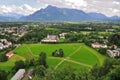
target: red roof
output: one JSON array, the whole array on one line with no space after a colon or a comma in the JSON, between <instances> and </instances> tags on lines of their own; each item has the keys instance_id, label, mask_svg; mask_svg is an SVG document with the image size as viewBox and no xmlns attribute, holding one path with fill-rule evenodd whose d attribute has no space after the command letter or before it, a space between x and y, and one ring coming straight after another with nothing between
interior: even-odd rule
<instances>
[{"instance_id":1,"label":"red roof","mask_svg":"<svg viewBox=\"0 0 120 80\"><path fill-rule=\"evenodd\" d=\"M14 53L11 51L7 53L6 56L11 57Z\"/></svg>"}]
</instances>

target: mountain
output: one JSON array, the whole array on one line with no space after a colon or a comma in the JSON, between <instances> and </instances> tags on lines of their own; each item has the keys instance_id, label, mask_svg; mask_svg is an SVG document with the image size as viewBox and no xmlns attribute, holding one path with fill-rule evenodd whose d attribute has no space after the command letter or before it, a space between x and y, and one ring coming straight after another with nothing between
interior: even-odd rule
<instances>
[{"instance_id":1,"label":"mountain","mask_svg":"<svg viewBox=\"0 0 120 80\"><path fill-rule=\"evenodd\" d=\"M27 16L24 16L20 14L14 13L8 13L0 14L0 21L31 21L44 22L59 21L120 21L120 17L116 16L108 17L105 15L101 13L91 12L92 13L87 13L81 10L73 9L64 8L60 8L53 6L49 6L44 9L39 10L32 14Z\"/></svg>"},{"instance_id":2,"label":"mountain","mask_svg":"<svg viewBox=\"0 0 120 80\"><path fill-rule=\"evenodd\" d=\"M95 21L93 20L100 21L107 21L116 20L120 20L120 19L119 17L115 18L117 17L108 17L105 15L101 13L97 13L93 12L91 13L87 13L81 10L72 9L62 8L58 8L54 6L48 6L47 8L39 10L32 14L28 16L21 17L20 20L29 21Z\"/></svg>"},{"instance_id":3,"label":"mountain","mask_svg":"<svg viewBox=\"0 0 120 80\"><path fill-rule=\"evenodd\" d=\"M90 19L99 20L108 20L108 17L101 13L98 13L92 12L87 14L92 18Z\"/></svg>"},{"instance_id":4,"label":"mountain","mask_svg":"<svg viewBox=\"0 0 120 80\"><path fill-rule=\"evenodd\" d=\"M114 16L110 17L111 20L115 20L120 21L120 17L116 16Z\"/></svg>"},{"instance_id":5,"label":"mountain","mask_svg":"<svg viewBox=\"0 0 120 80\"><path fill-rule=\"evenodd\" d=\"M63 8L59 8L51 6L48 6L47 8L39 10L40 11L35 12L35 13L25 17L20 18L23 20L38 21L74 21L85 20L89 19L89 16L84 12L80 10L71 9Z\"/></svg>"},{"instance_id":6,"label":"mountain","mask_svg":"<svg viewBox=\"0 0 120 80\"><path fill-rule=\"evenodd\" d=\"M0 21L16 21L21 17L24 15L13 13L3 13L1 14L0 15Z\"/></svg>"}]
</instances>

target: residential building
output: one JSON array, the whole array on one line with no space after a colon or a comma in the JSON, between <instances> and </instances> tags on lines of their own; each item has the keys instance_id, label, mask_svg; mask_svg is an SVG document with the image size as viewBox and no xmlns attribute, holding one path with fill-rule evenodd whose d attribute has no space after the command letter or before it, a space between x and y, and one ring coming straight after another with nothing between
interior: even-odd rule
<instances>
[{"instance_id":1,"label":"residential building","mask_svg":"<svg viewBox=\"0 0 120 80\"><path fill-rule=\"evenodd\" d=\"M15 54L11 51L7 53L6 52L6 56L9 58L10 58Z\"/></svg>"},{"instance_id":2,"label":"residential building","mask_svg":"<svg viewBox=\"0 0 120 80\"><path fill-rule=\"evenodd\" d=\"M120 55L120 49L115 49L117 50L107 50L107 52L106 52L110 57L114 58L115 57L119 57Z\"/></svg>"},{"instance_id":3,"label":"residential building","mask_svg":"<svg viewBox=\"0 0 120 80\"><path fill-rule=\"evenodd\" d=\"M91 46L94 48L100 48L101 47L101 43L100 45L97 41L95 44L94 42Z\"/></svg>"},{"instance_id":4,"label":"residential building","mask_svg":"<svg viewBox=\"0 0 120 80\"><path fill-rule=\"evenodd\" d=\"M63 33L59 34L59 35L61 39L65 39L65 35L68 33Z\"/></svg>"},{"instance_id":5,"label":"residential building","mask_svg":"<svg viewBox=\"0 0 120 80\"><path fill-rule=\"evenodd\" d=\"M57 42L59 39L60 38L56 35L46 35L48 36L40 41L43 42Z\"/></svg>"},{"instance_id":6,"label":"residential building","mask_svg":"<svg viewBox=\"0 0 120 80\"><path fill-rule=\"evenodd\" d=\"M25 71L25 69L19 69L15 75L10 79L13 80L20 80L24 77Z\"/></svg>"},{"instance_id":7,"label":"residential building","mask_svg":"<svg viewBox=\"0 0 120 80\"><path fill-rule=\"evenodd\" d=\"M97 41L95 44L94 42L91 46L94 48L107 48L107 45L98 43Z\"/></svg>"}]
</instances>

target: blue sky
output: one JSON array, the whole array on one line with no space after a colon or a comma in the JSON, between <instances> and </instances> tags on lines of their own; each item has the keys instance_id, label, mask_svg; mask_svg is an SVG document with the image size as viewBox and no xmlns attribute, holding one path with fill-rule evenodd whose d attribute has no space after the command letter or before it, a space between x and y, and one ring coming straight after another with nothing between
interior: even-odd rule
<instances>
[{"instance_id":1,"label":"blue sky","mask_svg":"<svg viewBox=\"0 0 120 80\"><path fill-rule=\"evenodd\" d=\"M33 0L0 0L0 5L13 5L20 6L24 4L27 4L33 7L37 8L43 6L43 4L39 2L39 4L37 1Z\"/></svg>"},{"instance_id":2,"label":"blue sky","mask_svg":"<svg viewBox=\"0 0 120 80\"><path fill-rule=\"evenodd\" d=\"M71 8L78 9L82 10L86 12L93 12L102 13L108 16L116 16L114 15L120 16L120 0L0 0L0 14L8 13L12 13L11 12L25 15L29 15L35 12L36 11L42 9L40 8L44 8L48 5L51 5L63 8Z\"/></svg>"}]
</instances>

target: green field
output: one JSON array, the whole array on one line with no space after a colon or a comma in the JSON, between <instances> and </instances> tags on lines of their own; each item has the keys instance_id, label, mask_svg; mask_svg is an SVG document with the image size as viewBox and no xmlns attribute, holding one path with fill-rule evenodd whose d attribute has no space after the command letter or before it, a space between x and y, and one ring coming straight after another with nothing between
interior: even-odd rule
<instances>
[{"instance_id":1,"label":"green field","mask_svg":"<svg viewBox=\"0 0 120 80\"><path fill-rule=\"evenodd\" d=\"M97 52L93 49L83 44L75 43L77 44L24 44L16 48L16 49L13 51L17 54L14 56L8 61L4 63L0 63L0 69L10 70L12 66L13 66L15 61L18 60L22 59L22 60L35 58L39 56L38 55L42 52L45 52L47 55L47 62L50 68L51 67L57 69L58 67L58 69L63 67L69 65L71 66L79 69L84 68L90 68L94 65L96 64L101 65L103 64L105 57L99 53ZM63 49L64 53L64 57L62 58L56 57L52 57L51 55L53 51L60 49L60 48Z\"/></svg>"}]
</instances>

